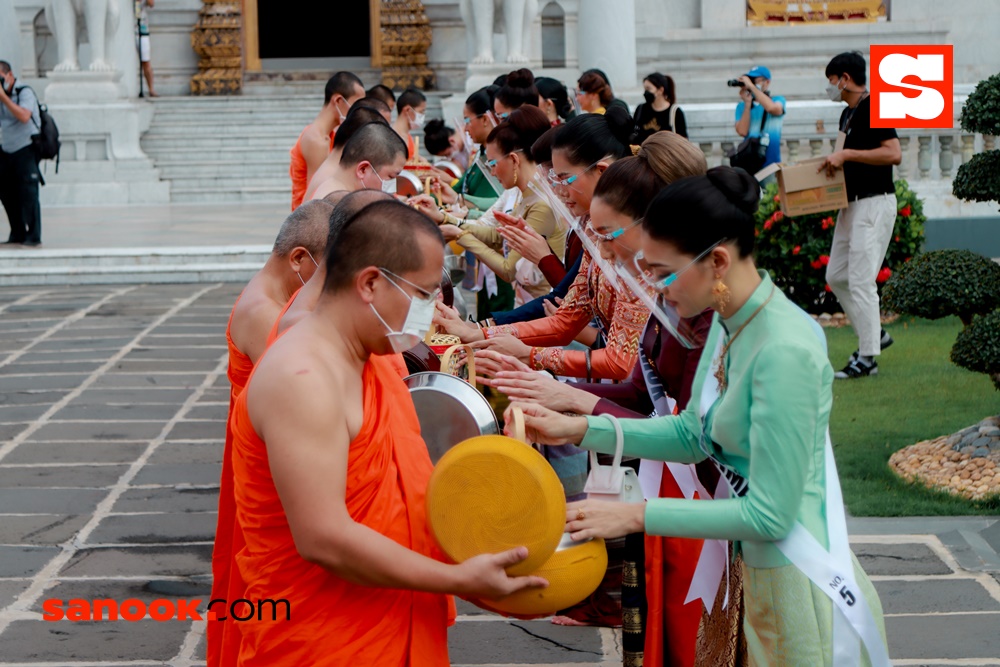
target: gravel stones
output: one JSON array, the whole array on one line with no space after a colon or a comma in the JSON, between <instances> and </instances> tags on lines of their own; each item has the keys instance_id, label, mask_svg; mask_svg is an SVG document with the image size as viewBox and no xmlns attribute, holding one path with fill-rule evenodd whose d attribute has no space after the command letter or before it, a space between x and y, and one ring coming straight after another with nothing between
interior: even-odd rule
<instances>
[{"instance_id":1,"label":"gravel stones","mask_svg":"<svg viewBox=\"0 0 1000 667\"><path fill-rule=\"evenodd\" d=\"M902 478L973 500L981 499L1000 493L1000 417L990 417L975 425L953 434L918 443L897 451L890 457L889 464L891 469Z\"/></svg>"}]
</instances>

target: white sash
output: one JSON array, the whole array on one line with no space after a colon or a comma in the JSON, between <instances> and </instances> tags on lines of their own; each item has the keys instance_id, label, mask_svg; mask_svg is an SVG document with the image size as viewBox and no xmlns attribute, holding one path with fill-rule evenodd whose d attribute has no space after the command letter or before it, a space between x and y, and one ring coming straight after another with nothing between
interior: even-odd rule
<instances>
[{"instance_id":1,"label":"white sash","mask_svg":"<svg viewBox=\"0 0 1000 667\"><path fill-rule=\"evenodd\" d=\"M843 502L830 436L827 429L825 449L825 467L828 552L798 520L787 537L775 544L785 557L830 598L834 605L833 626L833 664L839 667L861 664L860 642L864 642L872 667L891 667L886 646L878 629L873 615L855 578L848 538ZM746 495L750 482L713 456L706 442L708 438L705 419L708 412L721 395L715 374L718 364L724 362L720 357L724 335L720 333L703 386L699 412L702 423L702 448L719 468L735 496ZM742 480L744 487L738 486Z\"/></svg>"}]
</instances>

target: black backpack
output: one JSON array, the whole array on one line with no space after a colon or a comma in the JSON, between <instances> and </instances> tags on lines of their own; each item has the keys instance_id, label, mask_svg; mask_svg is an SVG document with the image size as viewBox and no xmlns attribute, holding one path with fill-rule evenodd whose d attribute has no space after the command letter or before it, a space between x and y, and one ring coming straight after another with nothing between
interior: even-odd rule
<instances>
[{"instance_id":1,"label":"black backpack","mask_svg":"<svg viewBox=\"0 0 1000 667\"><path fill-rule=\"evenodd\" d=\"M759 137L746 137L736 148L731 150L728 154L731 166L735 168L742 168L752 176L764 167L768 145L762 142L765 126L769 115L764 111L761 120Z\"/></svg>"},{"instance_id":2,"label":"black backpack","mask_svg":"<svg viewBox=\"0 0 1000 667\"><path fill-rule=\"evenodd\" d=\"M59 137L59 130L46 105L39 102L36 94L36 101L39 107L40 127L36 122L39 132L31 137L33 146L38 160L56 160L56 173L58 173L59 160L61 144ZM29 87L23 86L16 89L15 93L19 96L21 91ZM32 123L34 119L32 115Z\"/></svg>"}]
</instances>

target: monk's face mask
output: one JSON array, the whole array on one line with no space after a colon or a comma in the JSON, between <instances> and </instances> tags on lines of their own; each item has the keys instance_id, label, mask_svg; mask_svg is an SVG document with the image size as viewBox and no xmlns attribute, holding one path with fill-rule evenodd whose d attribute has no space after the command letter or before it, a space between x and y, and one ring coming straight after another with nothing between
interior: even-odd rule
<instances>
[{"instance_id":1,"label":"monk's face mask","mask_svg":"<svg viewBox=\"0 0 1000 667\"><path fill-rule=\"evenodd\" d=\"M409 281L386 270L379 268L382 276L409 299L410 303L409 309L401 331L396 331L385 321L372 304L370 306L378 319L388 331L386 336L394 352L401 353L412 348L424 339L432 324L435 308L437 293L430 293ZM396 281L400 281L413 287L422 294L422 298L410 296Z\"/></svg>"}]
</instances>

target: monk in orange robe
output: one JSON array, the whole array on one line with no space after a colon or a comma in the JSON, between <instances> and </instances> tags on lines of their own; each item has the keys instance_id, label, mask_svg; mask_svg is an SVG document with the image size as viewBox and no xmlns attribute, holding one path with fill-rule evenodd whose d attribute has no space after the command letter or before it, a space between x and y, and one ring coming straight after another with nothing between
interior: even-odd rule
<instances>
[{"instance_id":1,"label":"monk in orange robe","mask_svg":"<svg viewBox=\"0 0 1000 667\"><path fill-rule=\"evenodd\" d=\"M313 122L304 128L290 152L290 166L289 171L292 184L292 207L293 212L302 203L306 190L313 175L332 150L337 127L342 123L352 104L366 95L362 82L355 74L348 72L337 72L328 81L325 88L324 106Z\"/></svg>"},{"instance_id":2,"label":"monk in orange robe","mask_svg":"<svg viewBox=\"0 0 1000 667\"><path fill-rule=\"evenodd\" d=\"M242 639L238 664L242 667L345 667L349 666L432 667L447 665L448 593L496 599L545 582L537 577L509 578L504 569L528 556L524 547L497 554L483 554L457 565L445 564L427 526L425 492L432 468L406 386L383 357L421 340L441 278L444 239L425 215L391 200L369 204L347 222L327 253L327 277L317 307L282 335L264 354L235 405L232 420L237 519L247 545L236 557L247 600L287 600L292 621L268 616L240 624Z\"/></svg>"},{"instance_id":3,"label":"monk in orange robe","mask_svg":"<svg viewBox=\"0 0 1000 667\"><path fill-rule=\"evenodd\" d=\"M236 399L243 390L255 363L264 350L267 333L292 292L311 277L316 268L312 258L324 256L332 203L318 201L299 208L283 223L268 261L246 286L233 308L226 331L229 359L228 375L231 385L230 416ZM213 577L212 598L236 600L242 595L242 586L232 567L234 554L242 547L242 536L235 530L235 506L231 455L232 434L228 421L223 456L218 517L212 563ZM223 647L229 638L230 653L234 655L239 645L238 631L229 623L219 622L208 625L208 664L214 667L221 664L226 651Z\"/></svg>"}]
</instances>

